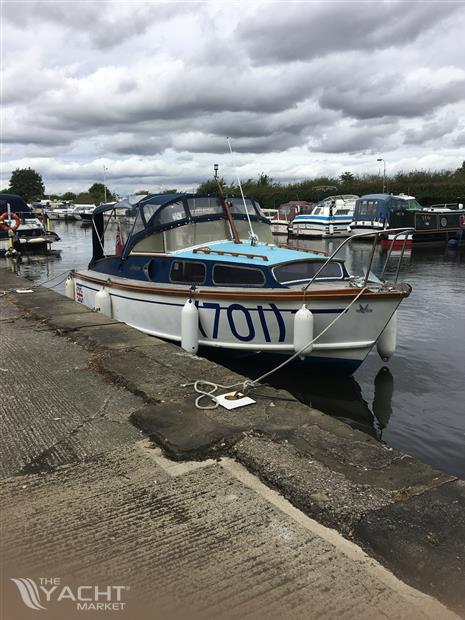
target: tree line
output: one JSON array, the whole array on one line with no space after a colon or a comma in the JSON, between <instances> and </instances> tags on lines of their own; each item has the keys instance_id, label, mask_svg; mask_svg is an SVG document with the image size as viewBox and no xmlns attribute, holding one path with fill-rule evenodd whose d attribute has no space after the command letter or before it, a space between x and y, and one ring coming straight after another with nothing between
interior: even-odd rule
<instances>
[{"instance_id":1,"label":"tree line","mask_svg":"<svg viewBox=\"0 0 465 620\"><path fill-rule=\"evenodd\" d=\"M286 184L275 181L268 175L262 172L256 179L250 178L242 182L243 193L258 198L265 208L277 208L280 204L293 200L316 202L327 196L337 194L351 194L362 195L382 192L383 179L380 175L368 174L357 175L347 171L337 177L324 176ZM385 179L387 192L395 194L402 193L415 196L419 203L426 206L438 203L465 203L465 160L457 170L400 172ZM27 202L42 199L45 193L45 186L41 175L30 168L13 170L8 187L1 192L21 195ZM95 183L85 192L77 193L69 192L46 196L52 200L71 201L76 204L91 203L99 204L105 200L112 201L118 197L102 183ZM195 191L199 194L213 194L217 192L216 180L212 177L200 184ZM238 195L241 189L234 183L228 184L222 179L225 195ZM138 190L136 194L151 194L150 190ZM167 189L163 193L176 193L177 189Z\"/></svg>"}]
</instances>

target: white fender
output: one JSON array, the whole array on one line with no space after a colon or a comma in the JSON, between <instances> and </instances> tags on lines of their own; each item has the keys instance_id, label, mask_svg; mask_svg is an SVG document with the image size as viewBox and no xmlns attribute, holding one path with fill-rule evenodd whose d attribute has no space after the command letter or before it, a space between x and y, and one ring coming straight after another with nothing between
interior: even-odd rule
<instances>
[{"instance_id":1,"label":"white fender","mask_svg":"<svg viewBox=\"0 0 465 620\"><path fill-rule=\"evenodd\" d=\"M377 351L383 361L387 362L394 353L396 349L397 333L397 310L391 318L381 334L380 335L377 341Z\"/></svg>"},{"instance_id":2,"label":"white fender","mask_svg":"<svg viewBox=\"0 0 465 620\"><path fill-rule=\"evenodd\" d=\"M313 345L312 341L314 337L314 316L304 303L301 308L296 313L294 317L294 336L293 340L294 350L296 353L302 350L302 357L309 354L312 351Z\"/></svg>"},{"instance_id":3,"label":"white fender","mask_svg":"<svg viewBox=\"0 0 465 620\"><path fill-rule=\"evenodd\" d=\"M332 235L334 234L334 227L333 223L330 223L329 226L329 234Z\"/></svg>"},{"instance_id":4,"label":"white fender","mask_svg":"<svg viewBox=\"0 0 465 620\"><path fill-rule=\"evenodd\" d=\"M100 291L98 291L95 297L95 310L107 316L112 317L112 303L111 296L104 286Z\"/></svg>"},{"instance_id":5,"label":"white fender","mask_svg":"<svg viewBox=\"0 0 465 620\"><path fill-rule=\"evenodd\" d=\"M192 299L188 299L184 305L181 314L181 345L184 350L195 355L198 351L199 331L199 314L198 309Z\"/></svg>"},{"instance_id":6,"label":"white fender","mask_svg":"<svg viewBox=\"0 0 465 620\"><path fill-rule=\"evenodd\" d=\"M75 299L75 295L74 282L73 278L69 275L65 283L65 296L73 300Z\"/></svg>"}]
</instances>

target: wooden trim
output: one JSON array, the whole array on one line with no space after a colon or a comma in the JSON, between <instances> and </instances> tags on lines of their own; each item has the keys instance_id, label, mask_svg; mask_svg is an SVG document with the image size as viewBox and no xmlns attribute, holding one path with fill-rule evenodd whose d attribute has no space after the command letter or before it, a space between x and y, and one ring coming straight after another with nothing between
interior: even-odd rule
<instances>
[{"instance_id":1,"label":"wooden trim","mask_svg":"<svg viewBox=\"0 0 465 620\"><path fill-rule=\"evenodd\" d=\"M268 257L264 255L258 255L250 253L243 252L239 252L216 250L212 249L208 247L202 248L197 248L191 251L194 253L215 254L223 256L224 255L228 255L236 257L243 256L251 259L255 258L259 258L265 261L268 261Z\"/></svg>"},{"instance_id":2,"label":"wooden trim","mask_svg":"<svg viewBox=\"0 0 465 620\"><path fill-rule=\"evenodd\" d=\"M178 289L173 287L167 288L162 288L149 284L129 284L115 281L107 274L102 274L101 278L84 274L78 271L72 271L71 275L85 281L108 286L118 289L142 293L180 297L192 296L213 299L235 300L239 299L272 302L301 301L319 299L327 300L340 299L351 299L360 293L361 288L308 291L281 290L277 289L272 292L261 290L243 290L219 291L208 289L197 289L194 294L188 288ZM410 290L375 292L367 290L359 299L403 298L410 296Z\"/></svg>"}]
</instances>

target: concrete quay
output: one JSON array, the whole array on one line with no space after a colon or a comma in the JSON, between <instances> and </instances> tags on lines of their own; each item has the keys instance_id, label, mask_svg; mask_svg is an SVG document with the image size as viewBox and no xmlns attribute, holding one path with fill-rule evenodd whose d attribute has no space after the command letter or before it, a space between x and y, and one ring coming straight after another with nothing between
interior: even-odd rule
<instances>
[{"instance_id":1,"label":"concrete quay","mask_svg":"<svg viewBox=\"0 0 465 620\"><path fill-rule=\"evenodd\" d=\"M175 346L147 336L42 287L2 270L0 279L0 321L2 352L0 370L4 387L0 401L2 439L0 499L2 535L2 618L30 618L38 614L23 603L11 578L32 579L39 588L39 602L51 618L83 617L77 605L86 603L89 617L101 617L103 610L88 605L123 603L109 610L119 618L285 618L451 618L465 615L463 584L465 565L465 483L436 471L295 400L289 393L263 386L253 392L257 404L237 411L197 411L191 382L202 377L227 385L241 377L203 358L192 358ZM119 601L105 599L79 587L121 585ZM59 580L49 602L40 586L44 578ZM56 597L65 584L70 586L61 601ZM83 591L92 602L78 600Z\"/></svg>"}]
</instances>

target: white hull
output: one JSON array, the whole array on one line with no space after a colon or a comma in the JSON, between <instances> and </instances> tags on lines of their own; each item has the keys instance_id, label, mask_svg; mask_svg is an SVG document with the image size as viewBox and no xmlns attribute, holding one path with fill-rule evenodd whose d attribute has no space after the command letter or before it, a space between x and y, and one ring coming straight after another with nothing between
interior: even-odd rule
<instances>
[{"instance_id":1,"label":"white hull","mask_svg":"<svg viewBox=\"0 0 465 620\"><path fill-rule=\"evenodd\" d=\"M359 221L350 223L350 234L353 235L363 233L378 232L384 230L389 229L389 224L384 223L375 221Z\"/></svg>"},{"instance_id":2,"label":"white hull","mask_svg":"<svg viewBox=\"0 0 465 620\"><path fill-rule=\"evenodd\" d=\"M291 227L291 235L297 238L306 237L318 238L335 237L348 237L350 233L349 229L350 219L342 221L331 222L327 219L323 220L310 220L294 221Z\"/></svg>"},{"instance_id":3,"label":"white hull","mask_svg":"<svg viewBox=\"0 0 465 620\"><path fill-rule=\"evenodd\" d=\"M206 290L197 292L195 300L199 310L199 344L210 347L232 349L243 352L283 354L287 356L294 354L293 337L295 312L302 306L302 299L287 300L280 296L273 296L273 289L261 289L260 294L267 296L268 300L250 297L250 289L243 297L238 290L237 298L231 300L231 288L223 296L217 288L214 297ZM358 291L350 288L346 296L337 298L322 295L308 298L307 305L314 315L315 337L338 316L343 315L314 345L310 357L316 361L348 362L355 368L364 360L402 299L399 295L377 295L370 299L365 294L342 315L344 310ZM112 317L148 334L176 342L181 342L181 311L190 294L188 289L180 294L170 294L169 286L155 285L112 277L112 284L104 287L111 297ZM107 276L98 283L74 273L73 278L75 300L92 308L96 307L95 296L102 288ZM95 278L95 272L85 272Z\"/></svg>"},{"instance_id":4,"label":"white hull","mask_svg":"<svg viewBox=\"0 0 465 620\"><path fill-rule=\"evenodd\" d=\"M276 220L271 220L271 231L273 236L288 236L289 232L289 227L290 223L286 220L278 220L274 219Z\"/></svg>"}]
</instances>

